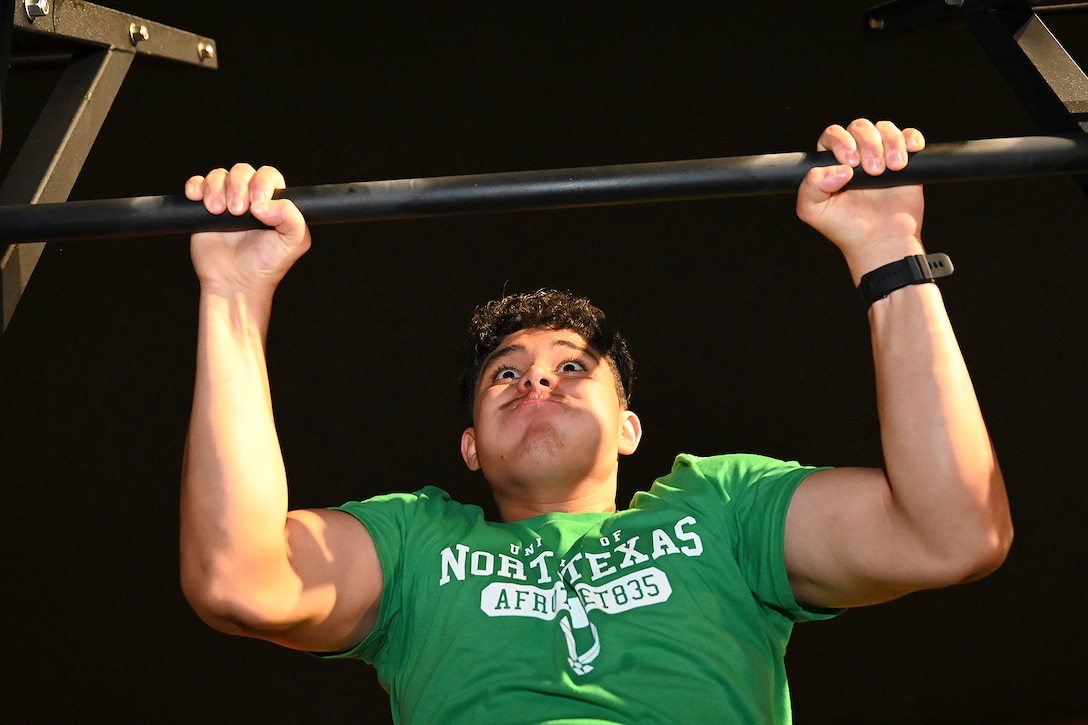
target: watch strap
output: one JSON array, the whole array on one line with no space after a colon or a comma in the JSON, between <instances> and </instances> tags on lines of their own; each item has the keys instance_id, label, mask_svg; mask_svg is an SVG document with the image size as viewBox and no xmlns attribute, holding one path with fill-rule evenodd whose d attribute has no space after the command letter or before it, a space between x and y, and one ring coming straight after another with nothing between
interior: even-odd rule
<instances>
[{"instance_id":1,"label":"watch strap","mask_svg":"<svg viewBox=\"0 0 1088 725\"><path fill-rule=\"evenodd\" d=\"M901 260L884 265L862 276L858 289L859 294L867 307L877 300L885 298L892 292L910 285L934 282L935 279L951 275L954 269L950 258L945 253L933 253L925 255L912 255Z\"/></svg>"}]
</instances>

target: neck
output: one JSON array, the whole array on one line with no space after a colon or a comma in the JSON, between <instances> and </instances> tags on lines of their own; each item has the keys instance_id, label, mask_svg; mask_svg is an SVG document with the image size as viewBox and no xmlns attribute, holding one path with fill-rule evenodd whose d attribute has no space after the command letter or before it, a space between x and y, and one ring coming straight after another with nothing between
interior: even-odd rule
<instances>
[{"instance_id":1,"label":"neck","mask_svg":"<svg viewBox=\"0 0 1088 725\"><path fill-rule=\"evenodd\" d=\"M614 483L610 486L600 485L589 486L559 495L547 491L516 489L511 490L493 486L492 490L501 518L505 522L518 521L550 513L610 513L616 511L616 487Z\"/></svg>"}]
</instances>

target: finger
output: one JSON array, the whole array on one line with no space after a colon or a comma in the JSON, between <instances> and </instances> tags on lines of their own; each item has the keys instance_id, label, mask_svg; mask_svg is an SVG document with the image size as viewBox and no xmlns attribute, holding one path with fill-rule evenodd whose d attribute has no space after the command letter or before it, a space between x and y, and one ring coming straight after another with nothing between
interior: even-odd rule
<instances>
[{"instance_id":1,"label":"finger","mask_svg":"<svg viewBox=\"0 0 1088 725\"><path fill-rule=\"evenodd\" d=\"M250 182L249 197L251 203L259 201L271 199L275 191L286 188L286 184L283 175L276 168L269 166L263 166L258 169Z\"/></svg>"},{"instance_id":2,"label":"finger","mask_svg":"<svg viewBox=\"0 0 1088 725\"><path fill-rule=\"evenodd\" d=\"M868 175L880 175L886 169L883 138L876 125L867 119L856 119L847 128L857 144L861 167Z\"/></svg>"},{"instance_id":3,"label":"finger","mask_svg":"<svg viewBox=\"0 0 1088 725\"><path fill-rule=\"evenodd\" d=\"M811 204L823 202L831 195L841 190L854 176L853 168L845 164L832 166L814 167L809 170L799 190L799 202Z\"/></svg>"},{"instance_id":4,"label":"finger","mask_svg":"<svg viewBox=\"0 0 1088 725\"><path fill-rule=\"evenodd\" d=\"M226 211L227 205L224 190L227 174L226 170L222 168L217 168L212 170L203 178L201 195L206 209L213 214L221 214Z\"/></svg>"},{"instance_id":5,"label":"finger","mask_svg":"<svg viewBox=\"0 0 1088 725\"><path fill-rule=\"evenodd\" d=\"M818 140L816 148L820 151L831 151L839 163L855 167L861 162L856 141L849 131L840 125L835 124L827 127Z\"/></svg>"},{"instance_id":6,"label":"finger","mask_svg":"<svg viewBox=\"0 0 1088 725\"><path fill-rule=\"evenodd\" d=\"M199 175L194 175L186 181L184 189L185 196L192 201L199 201L203 198L204 192L203 185L204 177Z\"/></svg>"},{"instance_id":7,"label":"finger","mask_svg":"<svg viewBox=\"0 0 1088 725\"><path fill-rule=\"evenodd\" d=\"M249 210L249 188L251 180L255 174L255 170L250 164L238 163L231 167L229 174L227 175L224 188L227 208L232 215L239 216Z\"/></svg>"},{"instance_id":8,"label":"finger","mask_svg":"<svg viewBox=\"0 0 1088 725\"><path fill-rule=\"evenodd\" d=\"M889 170L898 171L905 167L908 162L906 141L903 133L894 123L887 121L882 121L875 124L882 140L885 167Z\"/></svg>"},{"instance_id":9,"label":"finger","mask_svg":"<svg viewBox=\"0 0 1088 725\"><path fill-rule=\"evenodd\" d=\"M906 128L903 132L906 148L909 153L913 153L924 149L926 142L922 132L914 128Z\"/></svg>"}]
</instances>

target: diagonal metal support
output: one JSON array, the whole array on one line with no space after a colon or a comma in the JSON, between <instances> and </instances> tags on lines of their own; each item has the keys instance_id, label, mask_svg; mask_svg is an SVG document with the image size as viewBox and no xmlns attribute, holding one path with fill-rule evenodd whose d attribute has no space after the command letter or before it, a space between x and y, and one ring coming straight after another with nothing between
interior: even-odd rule
<instances>
[{"instance_id":1,"label":"diagonal metal support","mask_svg":"<svg viewBox=\"0 0 1088 725\"><path fill-rule=\"evenodd\" d=\"M866 15L866 31L870 37L915 30L924 26L954 21L964 22L1044 133L1061 135L1088 132L1088 77L1047 26L1041 16L1047 12L1084 10L1088 5L1078 0L1050 0L1046 2L1023 0L892 0L871 8ZM1074 177L1083 190L1088 194L1088 177L1082 174Z\"/></svg>"},{"instance_id":2,"label":"diagonal metal support","mask_svg":"<svg viewBox=\"0 0 1088 725\"><path fill-rule=\"evenodd\" d=\"M0 189L0 204L55 202L67 199L132 62L134 55L106 49L95 51L77 59L67 67L26 143L22 147ZM5 328L44 248L44 244L11 244L0 263L3 273L3 324Z\"/></svg>"},{"instance_id":3,"label":"diagonal metal support","mask_svg":"<svg viewBox=\"0 0 1088 725\"><path fill-rule=\"evenodd\" d=\"M1065 133L1088 131L1088 77L1066 50L1037 13L1020 11L990 11L965 17L967 26L998 68L1044 133Z\"/></svg>"},{"instance_id":4,"label":"diagonal metal support","mask_svg":"<svg viewBox=\"0 0 1088 725\"><path fill-rule=\"evenodd\" d=\"M136 55L148 55L212 69L218 67L213 40L80 0L18 0L4 5L15 31L62 44L65 50L76 47L43 110L0 187L0 205L64 202L70 193ZM3 292L0 301L0 330L6 329L43 250L44 244L7 244L0 258Z\"/></svg>"}]
</instances>

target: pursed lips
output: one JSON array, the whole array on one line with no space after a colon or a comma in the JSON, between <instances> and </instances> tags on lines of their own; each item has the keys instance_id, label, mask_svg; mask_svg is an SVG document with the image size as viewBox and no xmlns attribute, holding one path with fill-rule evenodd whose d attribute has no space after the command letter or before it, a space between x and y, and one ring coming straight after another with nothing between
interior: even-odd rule
<instances>
[{"instance_id":1,"label":"pursed lips","mask_svg":"<svg viewBox=\"0 0 1088 725\"><path fill-rule=\"evenodd\" d=\"M538 393L532 393L512 400L503 405L501 409L512 411L527 406L534 406L546 404L563 405L563 403L550 394L546 395L541 395Z\"/></svg>"}]
</instances>

